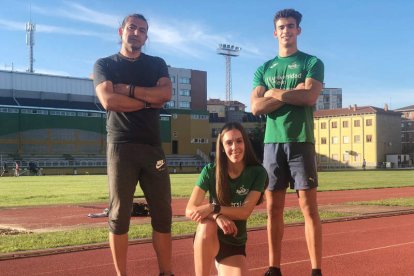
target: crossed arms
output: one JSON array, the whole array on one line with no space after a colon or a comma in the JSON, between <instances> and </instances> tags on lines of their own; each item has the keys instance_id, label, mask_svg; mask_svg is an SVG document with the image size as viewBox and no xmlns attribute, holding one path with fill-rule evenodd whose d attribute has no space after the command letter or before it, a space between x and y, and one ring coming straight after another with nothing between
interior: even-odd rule
<instances>
[{"instance_id":1,"label":"crossed arms","mask_svg":"<svg viewBox=\"0 0 414 276\"><path fill-rule=\"evenodd\" d=\"M258 86L254 88L251 94L251 107L253 115L258 115L267 114L278 109L284 105L284 104L288 104L300 106L313 106L316 102L321 90L323 86L321 82L311 78L307 78L304 83L299 83L296 88L289 90L285 90L273 88L268 90L262 86Z\"/></svg>"},{"instance_id":2,"label":"crossed arms","mask_svg":"<svg viewBox=\"0 0 414 276\"><path fill-rule=\"evenodd\" d=\"M104 81L96 86L96 92L97 96L105 110L109 110L117 112L128 112L137 111L145 108L145 104L149 103L152 108L162 108L166 102L168 102L171 98L172 85L170 79L166 77L162 77L158 81L156 86L152 87L143 87L135 86L133 93L133 97L129 97L130 84L114 84L110 81Z\"/></svg>"},{"instance_id":3,"label":"crossed arms","mask_svg":"<svg viewBox=\"0 0 414 276\"><path fill-rule=\"evenodd\" d=\"M260 192L251 190L244 201L242 206L237 207L233 207L221 206L220 216L216 217L217 215L213 213L213 209L212 204L207 203L203 203L205 196L206 192L199 187L195 186L192 193L186 208L186 217L196 222L200 222L204 219L211 219L216 220L218 226L223 230L224 234L237 235L237 228L233 220L245 220L248 218L255 207L259 199L261 194Z\"/></svg>"}]
</instances>

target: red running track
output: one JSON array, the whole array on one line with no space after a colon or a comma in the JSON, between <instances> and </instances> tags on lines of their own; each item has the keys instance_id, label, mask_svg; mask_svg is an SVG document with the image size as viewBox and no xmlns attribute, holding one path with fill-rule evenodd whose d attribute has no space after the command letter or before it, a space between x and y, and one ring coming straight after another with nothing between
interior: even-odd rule
<instances>
[{"instance_id":1,"label":"red running track","mask_svg":"<svg viewBox=\"0 0 414 276\"><path fill-rule=\"evenodd\" d=\"M101 204L66 205L31 207L0 208L0 225L15 228L25 229L30 231L41 231L46 228L51 229L69 229L94 226L103 226L107 225L107 218L98 218L92 219L87 217L87 213L95 213L100 212L107 206ZM402 188L368 189L360 190L330 191L318 192L318 205L338 204L353 201L361 201L405 197L414 197L414 187L405 187ZM176 218L183 217L185 212L185 207L189 198L179 198L172 200L173 214ZM290 193L286 197L286 207L298 206L298 202L296 194ZM133 224L145 222L149 222L149 218L135 217L131 219ZM265 204L256 207L257 210L265 210Z\"/></svg>"},{"instance_id":2,"label":"red running track","mask_svg":"<svg viewBox=\"0 0 414 276\"><path fill-rule=\"evenodd\" d=\"M391 275L408 276L414 275L414 214L329 223L323 224L323 275L347 276L354 275L373 275L380 276ZM45 256L0 261L0 275L4 276L21 275L57 275L61 276L76 275L97 275L101 276L114 275L114 271L109 249L102 249ZM282 272L287 276L293 276L310 275L310 263L307 254L303 231L303 226L286 227L283 245ZM155 254L150 243L130 245L128 267L129 275L157 275L158 271ZM265 230L250 231L247 250L250 275L263 275L267 265L267 243ZM192 239L173 240L173 263L175 275L193 275L193 264Z\"/></svg>"}]
</instances>

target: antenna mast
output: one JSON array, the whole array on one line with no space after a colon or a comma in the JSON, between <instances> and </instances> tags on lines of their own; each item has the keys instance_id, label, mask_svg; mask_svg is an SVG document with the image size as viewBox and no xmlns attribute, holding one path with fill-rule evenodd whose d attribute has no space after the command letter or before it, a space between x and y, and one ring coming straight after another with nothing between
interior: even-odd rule
<instances>
[{"instance_id":1,"label":"antenna mast","mask_svg":"<svg viewBox=\"0 0 414 276\"><path fill-rule=\"evenodd\" d=\"M33 57L33 48L35 43L34 42L34 33L36 29L36 25L31 22L31 6L30 8L30 19L28 23L26 23L26 44L29 48L29 67L27 71L28 72L32 73L34 72L33 67L34 58Z\"/></svg>"}]
</instances>

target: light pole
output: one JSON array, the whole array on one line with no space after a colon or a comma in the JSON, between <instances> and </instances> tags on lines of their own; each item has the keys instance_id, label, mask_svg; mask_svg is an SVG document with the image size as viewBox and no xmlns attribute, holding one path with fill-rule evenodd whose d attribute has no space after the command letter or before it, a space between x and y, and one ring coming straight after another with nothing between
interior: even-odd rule
<instances>
[{"instance_id":1,"label":"light pole","mask_svg":"<svg viewBox=\"0 0 414 276\"><path fill-rule=\"evenodd\" d=\"M233 46L235 45L223 44L219 44L219 48L217 50L217 54L226 56L225 57L226 65L226 104L230 104L229 103L232 99L232 89L231 70L231 57L238 57L241 50L241 47Z\"/></svg>"}]
</instances>

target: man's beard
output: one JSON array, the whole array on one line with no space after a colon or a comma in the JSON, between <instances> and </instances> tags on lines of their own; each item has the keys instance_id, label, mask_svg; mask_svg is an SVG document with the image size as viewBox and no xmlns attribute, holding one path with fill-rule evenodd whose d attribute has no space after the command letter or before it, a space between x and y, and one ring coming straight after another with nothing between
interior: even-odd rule
<instances>
[{"instance_id":1,"label":"man's beard","mask_svg":"<svg viewBox=\"0 0 414 276\"><path fill-rule=\"evenodd\" d=\"M131 51L133 52L140 51L141 50L141 46L131 46Z\"/></svg>"}]
</instances>

